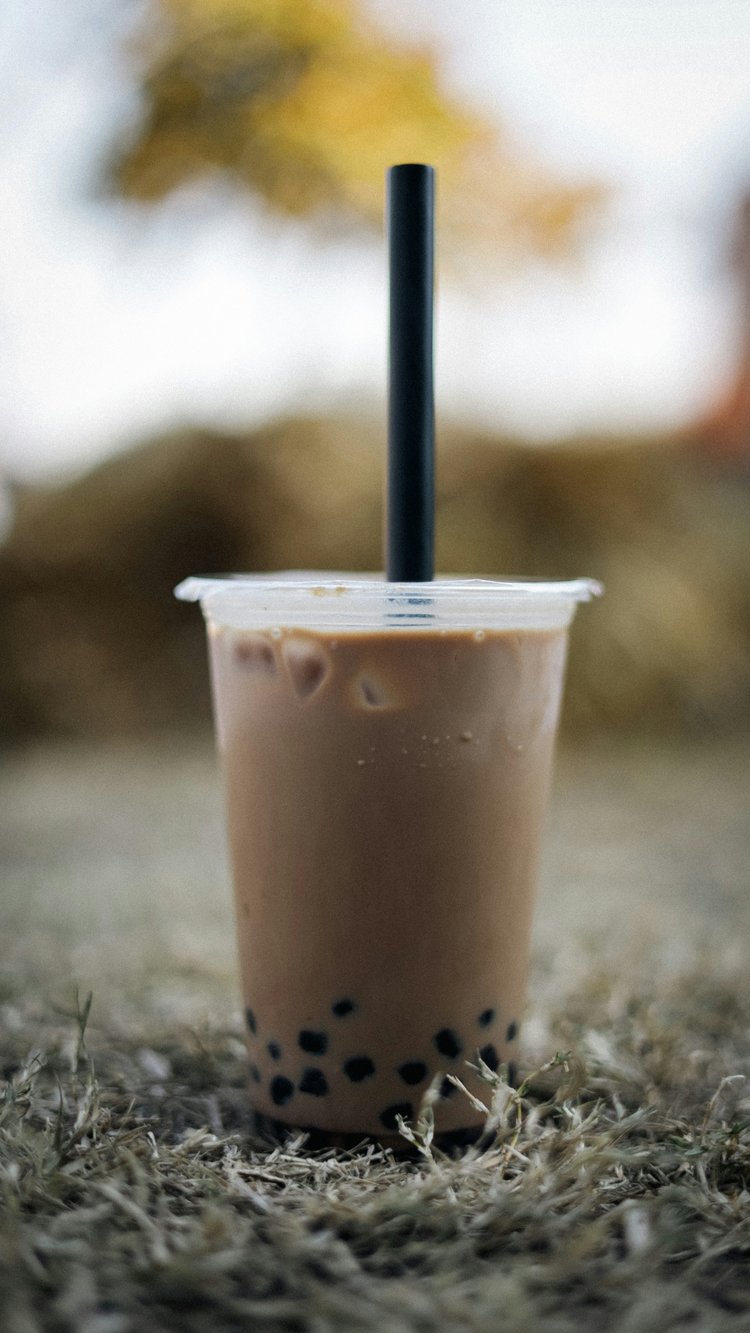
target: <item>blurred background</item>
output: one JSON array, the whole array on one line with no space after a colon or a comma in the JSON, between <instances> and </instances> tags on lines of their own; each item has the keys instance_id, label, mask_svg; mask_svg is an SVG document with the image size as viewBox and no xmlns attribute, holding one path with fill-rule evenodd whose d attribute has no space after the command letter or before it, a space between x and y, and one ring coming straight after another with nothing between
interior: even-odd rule
<instances>
[{"instance_id":1,"label":"blurred background","mask_svg":"<svg viewBox=\"0 0 750 1333\"><path fill-rule=\"evenodd\" d=\"M21 898L60 861L60 829L80 853L96 791L101 831L87 871L119 888L136 815L126 801L171 784L171 829L212 790L207 672L201 616L170 597L185 574L233 569L380 568L386 376L385 168L395 161L431 161L439 173L439 269L437 317L438 564L441 571L601 578L608 595L575 622L563 732L564 806L552 813L558 875L635 892L629 857L639 843L651 849L638 883L677 894L678 863L705 887L738 882L745 862L750 664L750 1L714 0L299 0L7 0L2 10L0 331L0 694L7 868ZM599 801L587 869L569 833ZM53 830L40 861L29 860L40 826ZM722 832L722 867L700 857Z\"/></svg>"}]
</instances>

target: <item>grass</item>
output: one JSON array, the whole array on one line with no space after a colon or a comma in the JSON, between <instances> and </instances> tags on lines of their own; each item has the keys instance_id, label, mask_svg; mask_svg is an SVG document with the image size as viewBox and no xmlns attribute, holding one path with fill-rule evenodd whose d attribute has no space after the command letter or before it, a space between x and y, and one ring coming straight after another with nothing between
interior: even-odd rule
<instances>
[{"instance_id":1,"label":"grass","mask_svg":"<svg viewBox=\"0 0 750 1333\"><path fill-rule=\"evenodd\" d=\"M560 1330L750 1329L750 1049L750 983L745 973L723 973L713 958L705 958L678 977L633 984L592 972L547 1018L554 1045L516 1090L485 1069L489 1147L449 1159L431 1145L429 1111L405 1131L406 1159L372 1146L350 1153L308 1153L303 1137L271 1150L246 1136L244 1051L239 1029L158 1030L152 1021L124 1034L107 1021L98 1027L96 998L54 1010L8 980L2 998L4 1084L0 1085L0 1328L6 1333L250 1330Z\"/></svg>"}]
</instances>

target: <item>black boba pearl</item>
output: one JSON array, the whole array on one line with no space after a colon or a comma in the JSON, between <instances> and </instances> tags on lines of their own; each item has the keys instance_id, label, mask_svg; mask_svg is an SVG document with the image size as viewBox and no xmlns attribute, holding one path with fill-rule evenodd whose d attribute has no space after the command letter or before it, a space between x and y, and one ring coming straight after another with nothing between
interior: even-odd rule
<instances>
[{"instance_id":1,"label":"black boba pearl","mask_svg":"<svg viewBox=\"0 0 750 1333\"><path fill-rule=\"evenodd\" d=\"M441 1081L439 1088L439 1094L441 1099L447 1099L453 1096L457 1090L456 1085L446 1076Z\"/></svg>"},{"instance_id":2,"label":"black boba pearl","mask_svg":"<svg viewBox=\"0 0 750 1333\"><path fill-rule=\"evenodd\" d=\"M328 1046L328 1035L324 1032L304 1029L299 1032L298 1042L301 1049L309 1053L318 1054L324 1054Z\"/></svg>"},{"instance_id":3,"label":"black boba pearl","mask_svg":"<svg viewBox=\"0 0 750 1333\"><path fill-rule=\"evenodd\" d=\"M251 1063L249 1067L250 1076L256 1084L261 1082L261 1074L257 1064Z\"/></svg>"},{"instance_id":4,"label":"black boba pearl","mask_svg":"<svg viewBox=\"0 0 750 1333\"><path fill-rule=\"evenodd\" d=\"M443 1028L434 1036L434 1043L438 1051L443 1055L451 1059L455 1059L462 1052L462 1044L456 1033L451 1029L447 1028Z\"/></svg>"},{"instance_id":5,"label":"black boba pearl","mask_svg":"<svg viewBox=\"0 0 750 1333\"><path fill-rule=\"evenodd\" d=\"M513 1020L508 1026L506 1033L506 1040L511 1043L517 1035L518 1029L518 1024L516 1020Z\"/></svg>"},{"instance_id":6,"label":"black boba pearl","mask_svg":"<svg viewBox=\"0 0 750 1333\"><path fill-rule=\"evenodd\" d=\"M279 1106L284 1105L290 1101L294 1094L294 1085L288 1078L279 1075L274 1078L270 1087L271 1096L274 1103Z\"/></svg>"},{"instance_id":7,"label":"black boba pearl","mask_svg":"<svg viewBox=\"0 0 750 1333\"><path fill-rule=\"evenodd\" d=\"M343 1069L348 1078L353 1082L359 1082L375 1074L375 1064L368 1056L359 1056L348 1059L344 1064Z\"/></svg>"},{"instance_id":8,"label":"black boba pearl","mask_svg":"<svg viewBox=\"0 0 750 1333\"><path fill-rule=\"evenodd\" d=\"M328 1084L325 1076L322 1070L315 1068L308 1068L303 1073L299 1086L299 1091L313 1096L320 1097L326 1095L329 1090Z\"/></svg>"},{"instance_id":9,"label":"black boba pearl","mask_svg":"<svg viewBox=\"0 0 750 1333\"><path fill-rule=\"evenodd\" d=\"M399 1066L397 1071L404 1082L410 1085L418 1084L424 1080L427 1075L428 1071L426 1064L420 1061L408 1061Z\"/></svg>"},{"instance_id":10,"label":"black boba pearl","mask_svg":"<svg viewBox=\"0 0 750 1333\"><path fill-rule=\"evenodd\" d=\"M479 1054L484 1062L493 1072L497 1071L500 1062L496 1048L491 1042L479 1049Z\"/></svg>"},{"instance_id":11,"label":"black boba pearl","mask_svg":"<svg viewBox=\"0 0 750 1333\"><path fill-rule=\"evenodd\" d=\"M281 1047L278 1042L272 1040L267 1043L267 1049L269 1054L273 1060L278 1061L281 1057L282 1052Z\"/></svg>"},{"instance_id":12,"label":"black boba pearl","mask_svg":"<svg viewBox=\"0 0 750 1333\"><path fill-rule=\"evenodd\" d=\"M253 1010L248 1006L245 1011L246 1022L249 1029L254 1035L257 1031L257 1021Z\"/></svg>"},{"instance_id":13,"label":"black boba pearl","mask_svg":"<svg viewBox=\"0 0 750 1333\"><path fill-rule=\"evenodd\" d=\"M496 1014L496 1010L490 1007L483 1010L478 1017L478 1022L480 1026L485 1027L489 1026L494 1021Z\"/></svg>"},{"instance_id":14,"label":"black boba pearl","mask_svg":"<svg viewBox=\"0 0 750 1333\"><path fill-rule=\"evenodd\" d=\"M338 1017L344 1017L353 1012L356 1007L354 1001L349 998L342 998L331 1005L333 1014Z\"/></svg>"},{"instance_id":15,"label":"black boba pearl","mask_svg":"<svg viewBox=\"0 0 750 1333\"><path fill-rule=\"evenodd\" d=\"M410 1118L413 1112L413 1108L411 1102L403 1102L393 1104L384 1110L380 1115L379 1119L386 1129L393 1130L397 1130L397 1117L400 1116L405 1119Z\"/></svg>"}]
</instances>

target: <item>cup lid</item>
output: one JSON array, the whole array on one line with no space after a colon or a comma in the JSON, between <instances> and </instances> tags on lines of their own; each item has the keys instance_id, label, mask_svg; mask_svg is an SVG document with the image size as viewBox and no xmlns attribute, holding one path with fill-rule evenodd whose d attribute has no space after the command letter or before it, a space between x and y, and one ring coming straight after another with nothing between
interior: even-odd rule
<instances>
[{"instance_id":1,"label":"cup lid","mask_svg":"<svg viewBox=\"0 0 750 1333\"><path fill-rule=\"evenodd\" d=\"M448 576L421 583L388 583L382 574L339 573L334 571L287 571L270 573L188 577L175 588L175 597L185 601L199 601L208 621L238 628L297 628L348 630L434 629L520 628L563 628L571 622L577 604L602 594L602 585L590 578L562 581L516 578L500 579Z\"/></svg>"}]
</instances>

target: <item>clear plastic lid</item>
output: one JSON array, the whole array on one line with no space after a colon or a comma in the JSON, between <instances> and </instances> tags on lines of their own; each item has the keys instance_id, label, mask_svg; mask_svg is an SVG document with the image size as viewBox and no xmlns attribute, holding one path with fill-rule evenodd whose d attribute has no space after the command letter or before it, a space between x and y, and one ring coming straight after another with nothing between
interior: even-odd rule
<instances>
[{"instance_id":1,"label":"clear plastic lid","mask_svg":"<svg viewBox=\"0 0 750 1333\"><path fill-rule=\"evenodd\" d=\"M445 577L426 583L388 583L382 575L308 571L287 571L267 574L244 574L187 578L176 587L174 596L185 601L199 601L208 623L240 629L307 628L316 630L367 631L466 629L562 629L571 622L577 605L603 593L601 584L589 578L563 581Z\"/></svg>"}]
</instances>

